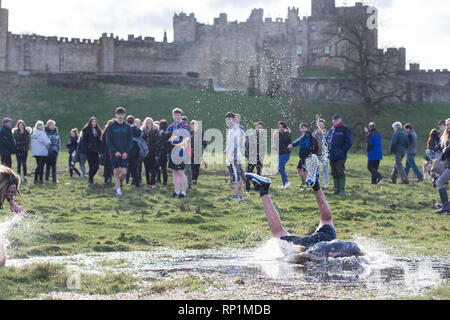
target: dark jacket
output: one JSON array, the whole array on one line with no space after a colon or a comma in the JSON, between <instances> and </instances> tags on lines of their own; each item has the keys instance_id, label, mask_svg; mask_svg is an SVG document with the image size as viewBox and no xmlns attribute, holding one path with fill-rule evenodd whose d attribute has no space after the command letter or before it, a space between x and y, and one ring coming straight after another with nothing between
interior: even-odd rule
<instances>
[{"instance_id":1,"label":"dark jacket","mask_svg":"<svg viewBox=\"0 0 450 320\"><path fill-rule=\"evenodd\" d=\"M161 138L161 134L159 129L158 128L154 128L148 132L144 132L144 136L143 137L144 139L147 143L149 149L149 153L147 157L151 156L154 157L159 157L160 153L160 148L161 144L160 142Z\"/></svg>"},{"instance_id":2,"label":"dark jacket","mask_svg":"<svg viewBox=\"0 0 450 320\"><path fill-rule=\"evenodd\" d=\"M442 152L441 159L442 161L446 161L447 163L446 168L449 169L450 169L450 141L448 141L445 148L444 148Z\"/></svg>"},{"instance_id":3,"label":"dark jacket","mask_svg":"<svg viewBox=\"0 0 450 320\"><path fill-rule=\"evenodd\" d=\"M440 142L440 137L438 136L436 137L431 139L427 147L427 149L435 152L441 152L442 150Z\"/></svg>"},{"instance_id":4,"label":"dark jacket","mask_svg":"<svg viewBox=\"0 0 450 320\"><path fill-rule=\"evenodd\" d=\"M254 133L247 137L245 144L245 156L249 161L250 164L257 164L257 162L263 162L266 154L265 138L260 131L256 130L255 129ZM252 146L250 146L250 143L255 144Z\"/></svg>"},{"instance_id":5,"label":"dark jacket","mask_svg":"<svg viewBox=\"0 0 450 320\"><path fill-rule=\"evenodd\" d=\"M290 152L290 150L288 148L288 147L291 143L291 136L290 132L285 132L283 131L279 133L279 155L285 154L289 154Z\"/></svg>"},{"instance_id":6,"label":"dark jacket","mask_svg":"<svg viewBox=\"0 0 450 320\"><path fill-rule=\"evenodd\" d=\"M417 147L418 137L415 131L414 130L410 130L410 131L408 134L408 136L409 144L406 152L409 154L414 154L414 156L417 152Z\"/></svg>"},{"instance_id":7,"label":"dark jacket","mask_svg":"<svg viewBox=\"0 0 450 320\"><path fill-rule=\"evenodd\" d=\"M350 129L341 123L341 124L336 127L332 127L329 131L327 135L329 150L329 157L330 161L346 160L348 151L352 145L352 135Z\"/></svg>"},{"instance_id":8,"label":"dark jacket","mask_svg":"<svg viewBox=\"0 0 450 320\"><path fill-rule=\"evenodd\" d=\"M98 129L94 134L94 130L88 127L87 127L83 129L83 138L85 142L87 151L90 152L94 152L98 153L102 151L101 134L101 133Z\"/></svg>"},{"instance_id":9,"label":"dark jacket","mask_svg":"<svg viewBox=\"0 0 450 320\"><path fill-rule=\"evenodd\" d=\"M407 148L408 150L409 143L409 139L407 134L402 129L398 129L394 134L392 138L390 149L391 154L392 153L400 153L401 155L405 155Z\"/></svg>"},{"instance_id":10,"label":"dark jacket","mask_svg":"<svg viewBox=\"0 0 450 320\"><path fill-rule=\"evenodd\" d=\"M118 152L122 154L125 153L129 154L133 146L133 134L130 125L124 122L125 123L119 124L116 119L113 123L111 123L108 129L106 137L106 142L110 152L110 155L113 156Z\"/></svg>"},{"instance_id":11,"label":"dark jacket","mask_svg":"<svg viewBox=\"0 0 450 320\"><path fill-rule=\"evenodd\" d=\"M72 154L76 149L77 151L78 145L78 139L76 138L70 137L69 141L70 141L70 145L69 143L65 146L70 150L68 150L69 154Z\"/></svg>"},{"instance_id":12,"label":"dark jacket","mask_svg":"<svg viewBox=\"0 0 450 320\"><path fill-rule=\"evenodd\" d=\"M370 130L367 136L367 155L368 161L378 161L383 159L382 146L382 137L380 133L376 128Z\"/></svg>"},{"instance_id":13,"label":"dark jacket","mask_svg":"<svg viewBox=\"0 0 450 320\"><path fill-rule=\"evenodd\" d=\"M15 149L17 153L28 153L31 139L32 129L28 127L27 126L22 134L18 128L14 128L12 131L15 142Z\"/></svg>"},{"instance_id":14,"label":"dark jacket","mask_svg":"<svg viewBox=\"0 0 450 320\"><path fill-rule=\"evenodd\" d=\"M88 150L87 147L86 140L84 136L83 136L79 139L78 146L78 153L86 155Z\"/></svg>"},{"instance_id":15,"label":"dark jacket","mask_svg":"<svg viewBox=\"0 0 450 320\"><path fill-rule=\"evenodd\" d=\"M132 140L132 147L129 154L130 156L130 158L138 158L139 156L139 145L136 141ZM142 129L140 129L134 125L131 125L130 128L131 128L132 138L135 139L141 138L143 134L141 130Z\"/></svg>"},{"instance_id":16,"label":"dark jacket","mask_svg":"<svg viewBox=\"0 0 450 320\"><path fill-rule=\"evenodd\" d=\"M318 154L318 144L316 138L313 137L311 131L307 131L300 137L291 143L295 147L300 146L299 153L300 159L304 159L308 158L311 154Z\"/></svg>"},{"instance_id":17,"label":"dark jacket","mask_svg":"<svg viewBox=\"0 0 450 320\"><path fill-rule=\"evenodd\" d=\"M57 127L54 128L56 129L51 130L47 127L45 127L45 131L47 135L51 142L50 146L49 147L49 153L52 152L54 152L59 153L61 145L60 140L59 132Z\"/></svg>"},{"instance_id":18,"label":"dark jacket","mask_svg":"<svg viewBox=\"0 0 450 320\"><path fill-rule=\"evenodd\" d=\"M11 129L5 126L3 126L0 130L0 155L4 156L6 155L10 155L15 153L15 144Z\"/></svg>"},{"instance_id":19,"label":"dark jacket","mask_svg":"<svg viewBox=\"0 0 450 320\"><path fill-rule=\"evenodd\" d=\"M171 152L172 148L172 146L169 140L171 136L171 133L161 131L160 139L159 144L160 157L167 157L167 155Z\"/></svg>"}]
</instances>

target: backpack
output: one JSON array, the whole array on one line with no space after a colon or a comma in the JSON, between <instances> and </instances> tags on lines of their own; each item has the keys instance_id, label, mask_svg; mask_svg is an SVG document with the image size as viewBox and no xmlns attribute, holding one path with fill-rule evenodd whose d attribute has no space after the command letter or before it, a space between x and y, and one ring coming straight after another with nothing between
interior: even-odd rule
<instances>
[{"instance_id":1,"label":"backpack","mask_svg":"<svg viewBox=\"0 0 450 320\"><path fill-rule=\"evenodd\" d=\"M138 144L139 150L139 156L141 159L145 159L149 153L149 149L147 144L143 138L141 137L137 138L133 138L133 142L134 141Z\"/></svg>"}]
</instances>

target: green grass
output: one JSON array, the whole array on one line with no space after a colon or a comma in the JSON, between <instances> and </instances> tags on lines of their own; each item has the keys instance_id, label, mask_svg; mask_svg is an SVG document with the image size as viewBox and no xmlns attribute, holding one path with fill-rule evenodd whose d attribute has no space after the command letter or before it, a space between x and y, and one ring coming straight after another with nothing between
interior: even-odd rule
<instances>
[{"instance_id":1,"label":"green grass","mask_svg":"<svg viewBox=\"0 0 450 320\"><path fill-rule=\"evenodd\" d=\"M62 265L55 265L54 264L32 264L19 269L14 267L0 268L0 300L13 299L35 298L44 293L49 293L57 291L70 291L67 284L68 280L71 276L70 272ZM72 291L78 293L111 295L117 293L129 291L135 289L135 280L129 275L121 273L122 274L108 274L104 275L86 274L81 274L80 279L79 288Z\"/></svg>"},{"instance_id":2,"label":"green grass","mask_svg":"<svg viewBox=\"0 0 450 320\"><path fill-rule=\"evenodd\" d=\"M306 122L315 125L316 114L326 119L329 127L333 113L342 113L345 122L353 129L355 140L364 146L362 107L357 103L322 101L308 101L283 98L273 99L262 97L251 97L221 93L212 94L171 88L129 85L95 82L90 90L76 90L49 86L43 78L35 77L31 78L0 74L0 104L2 108L2 113L16 120L22 117L30 127L39 119L45 121L51 118L56 121L61 133L64 148L71 129L75 127L81 129L91 116L96 116L102 125L113 116L115 107L121 105L126 107L128 113L143 119L148 116L158 120L164 118L171 121L171 110L176 106L182 107L189 119L203 120L203 129L216 128L225 132L224 114L231 110L239 113L243 116L242 124L249 129L258 121L263 121L269 129L274 128L278 120L285 120L293 130L293 136L301 134L298 129L299 123ZM430 131L436 124L439 119L448 119L450 103L445 104L418 104L399 107L388 107L380 116L375 119L383 135L384 150L388 151L389 142L393 131L391 126L394 121L400 120L404 123L409 122L413 125L419 136L418 154L424 154L426 140Z\"/></svg>"},{"instance_id":3,"label":"green grass","mask_svg":"<svg viewBox=\"0 0 450 320\"><path fill-rule=\"evenodd\" d=\"M176 249L237 248L257 246L271 237L259 196L254 193L246 195L246 202L238 203L231 201L232 189L226 184L222 166L212 166L200 176L199 183L184 201L172 199L171 176L168 188L159 188L153 191L125 187L123 198L116 198L111 187L103 187L101 177L96 178L97 185L88 186L83 179L68 177L67 154L64 141L72 127L81 127L91 115L96 115L102 123L112 116L115 105L125 105L129 113L139 117L169 118L172 107L181 106L189 118L203 120L204 128L224 128L223 115L231 109L243 115L243 123L247 128L260 119L273 128L277 120L287 120L294 129L302 121L313 122L317 113L328 120L335 112L341 113L348 124L361 120L359 105L350 103L258 98L223 94L210 94L176 89L97 83L89 91L50 87L44 83L28 85L25 78L13 77L0 98L3 114L15 119L22 118L31 126L38 119L55 119L63 135L63 149L58 164L58 185L22 185L22 198L17 201L31 216L9 235L9 240L13 241L9 252L10 258L24 258L34 256L72 255L77 253L146 250L161 246ZM432 213L439 196L430 182L391 186L386 179L379 185L371 187L365 154L350 154L347 164L348 184L347 197L334 196L330 190L325 192L333 212L338 239L350 239L356 235L374 239L398 252L446 256L450 245L450 223L447 217ZM293 234L301 235L313 232L318 225L318 213L313 193L302 194L294 187L282 191L276 188L282 182L278 175L273 177L272 197L287 230ZM66 271L50 265L42 278L36 275L40 267L31 267L25 271L12 268L0 269L0 298L35 297L38 293L47 292L64 282ZM376 119L379 128L384 134L385 150L392 130L390 126L396 120L409 121L416 127L422 146L430 128L434 127L438 119L448 118L449 104L421 104L389 109ZM113 287L107 287L102 278L87 278L90 284L84 292L105 294L132 288L129 278L109 279ZM294 185L300 181L295 170L299 158L293 156L287 166L287 172ZM381 164L381 172L388 178L394 160L388 155ZM431 293L448 297L448 286ZM33 172L36 163L29 157L29 173ZM160 284L162 288L154 287L155 292L175 284ZM116 265L122 262L104 261L105 265ZM177 287L192 287L197 285L181 283ZM363 136L354 131L355 139ZM10 215L5 208L1 214Z\"/></svg>"}]
</instances>

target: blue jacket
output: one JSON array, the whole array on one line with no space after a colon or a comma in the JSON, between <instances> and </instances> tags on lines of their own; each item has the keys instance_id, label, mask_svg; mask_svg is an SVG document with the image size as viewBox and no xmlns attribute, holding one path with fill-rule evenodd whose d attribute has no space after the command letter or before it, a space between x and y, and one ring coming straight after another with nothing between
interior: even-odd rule
<instances>
[{"instance_id":1,"label":"blue jacket","mask_svg":"<svg viewBox=\"0 0 450 320\"><path fill-rule=\"evenodd\" d=\"M405 155L407 149L408 149L409 145L409 141L408 134L401 129L398 129L394 134L392 138L390 150L391 153L400 153L401 155Z\"/></svg>"},{"instance_id":2,"label":"blue jacket","mask_svg":"<svg viewBox=\"0 0 450 320\"><path fill-rule=\"evenodd\" d=\"M317 140L313 137L310 131L306 131L301 137L292 142L293 147L295 147L300 146L299 155L300 158L305 159L311 155L312 154L318 154L317 150L318 148L317 144Z\"/></svg>"},{"instance_id":3,"label":"blue jacket","mask_svg":"<svg viewBox=\"0 0 450 320\"><path fill-rule=\"evenodd\" d=\"M378 161L383 159L382 148L382 137L380 133L380 132L375 129L373 129L369 131L367 138L367 155L368 161Z\"/></svg>"},{"instance_id":4,"label":"blue jacket","mask_svg":"<svg viewBox=\"0 0 450 320\"><path fill-rule=\"evenodd\" d=\"M327 137L329 148L329 157L330 161L345 160L347 159L347 151L351 148L352 144L352 135L350 129L341 123L338 127L334 128L335 127L331 128L327 135Z\"/></svg>"}]
</instances>

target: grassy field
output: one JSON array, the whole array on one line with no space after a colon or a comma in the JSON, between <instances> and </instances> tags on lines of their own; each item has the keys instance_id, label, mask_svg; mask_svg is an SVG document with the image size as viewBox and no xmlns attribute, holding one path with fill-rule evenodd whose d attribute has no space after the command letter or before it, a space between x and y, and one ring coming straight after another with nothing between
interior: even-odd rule
<instances>
[{"instance_id":1,"label":"grassy field","mask_svg":"<svg viewBox=\"0 0 450 320\"><path fill-rule=\"evenodd\" d=\"M272 127L280 119L286 120L295 128L300 121L314 121L316 113L328 120L334 112L342 113L347 122L359 121L359 105L337 102L298 101L286 99L253 98L220 94L210 94L172 89L97 83L89 90L76 90L38 85L30 86L15 77L11 84L1 85L9 91L0 95L1 115L16 119L23 118L30 126L38 119L54 118L63 135L63 149L58 164L59 185L41 185L27 184L22 186L22 198L17 202L29 212L30 218L10 235L9 240L13 242L9 251L10 258L24 258L36 256L70 255L78 253L147 250L157 247L180 249L236 248L253 247L270 238L270 234L259 197L256 193L245 194L245 202L238 203L231 200L232 190L226 183L223 166L212 166L202 173L199 182L184 200L172 200L171 176L168 188L159 188L154 191L125 187L123 198L116 198L111 187L105 187L98 176L94 185L87 185L85 179L69 177L64 143L72 127L81 127L91 115L96 115L102 123L112 116L115 105L125 105L129 113L139 117L168 118L174 105L182 107L189 118L203 120L205 128L224 128L223 114L232 109L243 116L243 124L248 127L260 119ZM370 186L365 154L351 154L347 164L348 184L346 197L333 196L330 190L325 191L333 211L338 238L346 240L359 236L375 239L397 253L448 256L450 245L450 223L448 217L434 214L433 210L438 198L437 192L429 182L392 186L385 180L377 186ZM0 298L14 298L33 297L61 284L68 276L63 269L37 265L23 271L12 268L0 268ZM273 187L272 198L289 233L300 235L314 232L318 223L317 207L312 193L301 193L295 186L286 191ZM427 104L388 109L376 120L380 129L385 133L385 149L392 130L389 126L396 120L409 121L415 125L422 145L430 128L434 126L438 119L447 118L450 104ZM103 282L106 276L89 278L84 290L112 293L129 290L134 284L125 274ZM297 157L293 155L287 167L288 174L294 186L300 181L296 173ZM388 178L394 160L388 155L381 164L381 172ZM448 298L448 285L430 292L430 297ZM29 157L29 173L33 172L36 163ZM274 187L281 184L280 176L274 176ZM0 221L10 214L5 208Z\"/></svg>"},{"instance_id":2,"label":"grassy field","mask_svg":"<svg viewBox=\"0 0 450 320\"><path fill-rule=\"evenodd\" d=\"M284 120L292 127L294 136L300 133L298 127L302 121L315 125L316 114L326 119L329 127L333 113L341 113L345 123L352 128L355 142L364 141L361 106L355 103L320 101L305 101L289 99L274 99L217 93L211 94L170 88L115 84L95 82L89 90L78 90L49 86L45 81L36 83L28 78L0 74L0 98L1 114L16 119L22 118L32 127L37 119L45 121L50 118L56 121L65 143L72 128L81 128L91 116L96 116L102 124L114 116L114 107L121 105L127 108L128 113L143 119L148 116L156 120L163 119L171 120L171 110L177 106L182 108L189 119L203 120L203 129L215 128L225 131L224 115L229 111L241 113L243 125L248 128L253 127L255 122L263 121L268 129L275 128L277 121ZM399 107L389 107L375 120L383 136L384 149L387 153L393 130L391 126L394 121L411 122L419 135L419 154L425 154L425 143L431 128L435 127L438 120L449 118L450 103L445 104L418 104Z\"/></svg>"}]
</instances>

